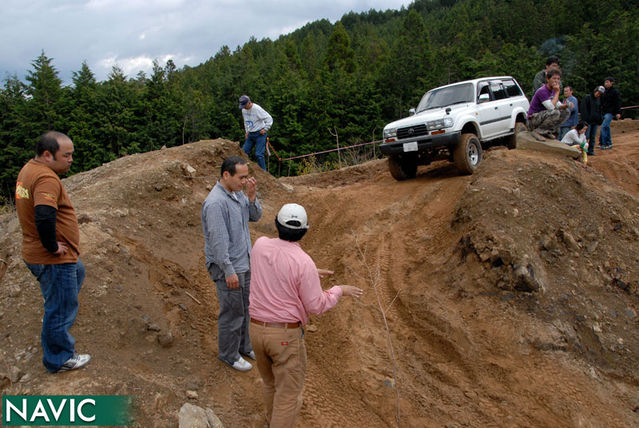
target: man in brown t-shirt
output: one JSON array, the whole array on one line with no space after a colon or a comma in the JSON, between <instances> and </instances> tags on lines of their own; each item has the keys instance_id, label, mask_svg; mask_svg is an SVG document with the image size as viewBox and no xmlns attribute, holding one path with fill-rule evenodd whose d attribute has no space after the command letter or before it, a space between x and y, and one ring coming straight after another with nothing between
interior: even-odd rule
<instances>
[{"instance_id":1,"label":"man in brown t-shirt","mask_svg":"<svg viewBox=\"0 0 639 428\"><path fill-rule=\"evenodd\" d=\"M16 187L16 209L23 233L22 256L27 266L40 283L44 301L44 313L41 337L43 352L43 363L48 371L53 373L81 368L89 362L91 355L75 353L75 341L68 331L73 324L78 312L78 296L85 274L85 269L79 258L79 229L76 214L58 175L67 172L72 164L73 144L69 137L59 132L49 131L41 136L36 146L36 156L23 167L18 176Z\"/></svg>"}]
</instances>

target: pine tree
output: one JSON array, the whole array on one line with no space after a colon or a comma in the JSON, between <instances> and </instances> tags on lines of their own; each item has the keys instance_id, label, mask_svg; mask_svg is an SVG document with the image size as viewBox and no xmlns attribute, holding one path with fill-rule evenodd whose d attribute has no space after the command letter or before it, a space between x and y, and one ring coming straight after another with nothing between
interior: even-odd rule
<instances>
[{"instance_id":1,"label":"pine tree","mask_svg":"<svg viewBox=\"0 0 639 428\"><path fill-rule=\"evenodd\" d=\"M34 155L35 143L24 134L29 130L25 127L27 123L26 114L27 99L26 86L14 76L6 79L5 86L0 92L0 162L3 166L0 170L0 201L4 197L11 198L15 189L15 183L18 173L27 160Z\"/></svg>"},{"instance_id":2,"label":"pine tree","mask_svg":"<svg viewBox=\"0 0 639 428\"><path fill-rule=\"evenodd\" d=\"M26 89L26 94L30 97L27 110L27 117L29 129L26 137L34 140L48 130L54 130L62 132L66 132L69 125L69 120L64 117L68 106L63 98L63 93L60 79L57 71L52 64L52 59L47 57L43 51L39 57L32 62L33 69L29 71L26 79L29 83Z\"/></svg>"}]
</instances>

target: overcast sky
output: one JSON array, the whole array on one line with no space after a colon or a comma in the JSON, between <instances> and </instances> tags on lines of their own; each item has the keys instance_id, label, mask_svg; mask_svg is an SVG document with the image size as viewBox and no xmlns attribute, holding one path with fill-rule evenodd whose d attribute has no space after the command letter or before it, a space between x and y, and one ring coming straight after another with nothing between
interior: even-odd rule
<instances>
[{"instance_id":1,"label":"overcast sky","mask_svg":"<svg viewBox=\"0 0 639 428\"><path fill-rule=\"evenodd\" d=\"M141 70L149 75L155 58L163 65L171 58L179 69L186 65L194 67L216 54L223 45L227 45L233 50L253 36L260 40L267 37L274 40L281 35L289 33L309 22L324 18L333 23L346 13L375 10L398 9L411 3L407 0L0 0L0 76L3 85L6 78L15 75L24 82L26 73L32 69L32 63L44 49L46 56L53 59L53 64L65 84L70 84L73 71L80 71L81 63L85 60L99 81L105 80L114 65L118 65L128 77L134 77Z\"/></svg>"}]
</instances>

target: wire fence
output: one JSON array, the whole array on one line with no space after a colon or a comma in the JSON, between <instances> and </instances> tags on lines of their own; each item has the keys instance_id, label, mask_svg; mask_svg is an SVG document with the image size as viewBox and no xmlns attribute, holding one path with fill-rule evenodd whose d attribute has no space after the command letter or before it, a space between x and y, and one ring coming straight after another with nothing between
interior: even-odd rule
<instances>
[{"instance_id":1,"label":"wire fence","mask_svg":"<svg viewBox=\"0 0 639 428\"><path fill-rule=\"evenodd\" d=\"M629 106L621 107L621 110L634 109L639 108L639 105L635 105L633 106Z\"/></svg>"},{"instance_id":2,"label":"wire fence","mask_svg":"<svg viewBox=\"0 0 639 428\"><path fill-rule=\"evenodd\" d=\"M292 161L300 161L308 160L307 165L308 169L314 164L317 157L328 154L337 152L339 160L335 166L339 168L343 166L358 164L378 157L377 145L384 141L382 140L377 140L340 147L299 155L287 157L281 157L277 152L268 138L267 143L267 155L268 159L267 164L270 173L270 159L273 154L277 161L278 175L282 176L282 167L284 164L287 168L286 175L290 176ZM371 152L362 156L356 155L353 151L366 146L372 146ZM351 154L342 161L341 153Z\"/></svg>"}]
</instances>

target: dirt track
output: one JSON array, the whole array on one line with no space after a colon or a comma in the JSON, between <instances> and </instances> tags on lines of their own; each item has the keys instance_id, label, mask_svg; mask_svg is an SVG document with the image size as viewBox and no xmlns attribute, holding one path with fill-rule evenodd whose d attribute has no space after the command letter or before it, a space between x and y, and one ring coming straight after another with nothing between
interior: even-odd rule
<instances>
[{"instance_id":1,"label":"dirt track","mask_svg":"<svg viewBox=\"0 0 639 428\"><path fill-rule=\"evenodd\" d=\"M491 149L475 176L460 176L444 161L420 169L416 179L399 183L390 178L383 160L324 174L277 180L254 168L265 210L262 221L252 226L253 237L276 234L271 222L282 203L294 201L306 205L312 228L302 242L319 267L331 268L337 273L323 285L351 283L367 290L360 302L344 299L332 312L312 319L306 334L309 362L300 427L421 426L639 426L639 330L639 259L639 165L638 124L632 121L614 122L614 150L597 152L586 167L568 159L532 152ZM187 390L198 391L194 404L213 408L227 427L263 426L263 415L258 372L236 373L217 360L216 328L217 298L205 271L199 217L201 203L215 181L221 158L240 151L236 144L217 140L125 158L65 180L80 217L83 258L88 270L74 333L79 349L95 356L88 369L52 377L42 369L38 336L42 311L39 290L19 259L19 229L13 216L0 217L0 257L7 267L0 284L0 374L19 369L20 381L0 383L3 394L128 394L136 396L138 426L175 426Z\"/></svg>"}]
</instances>

